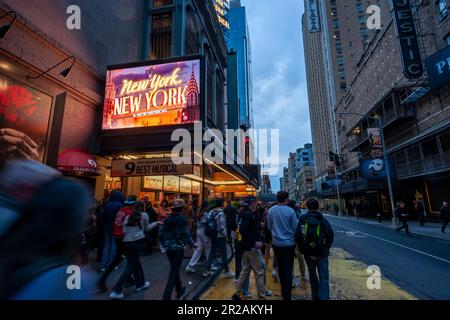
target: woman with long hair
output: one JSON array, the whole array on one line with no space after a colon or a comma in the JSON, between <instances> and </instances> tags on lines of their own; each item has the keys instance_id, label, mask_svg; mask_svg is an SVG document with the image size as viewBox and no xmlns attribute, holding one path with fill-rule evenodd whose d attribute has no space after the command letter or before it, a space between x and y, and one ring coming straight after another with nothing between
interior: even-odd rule
<instances>
[{"instance_id":1,"label":"woman with long hair","mask_svg":"<svg viewBox=\"0 0 450 320\"><path fill-rule=\"evenodd\" d=\"M196 240L197 248L194 252L192 257L185 271L189 273L196 273L195 267L199 261L201 257L203 252L205 252L206 257L209 257L210 251L210 239L205 235L205 231L204 224L201 223L203 219L208 210L209 204L205 199L202 203L196 215Z\"/></svg>"},{"instance_id":2,"label":"woman with long hair","mask_svg":"<svg viewBox=\"0 0 450 320\"><path fill-rule=\"evenodd\" d=\"M149 288L150 284L145 278L142 266L140 260L140 255L144 248L145 242L145 233L149 227L148 215L144 211L143 202L137 202L132 206L133 210L131 215L126 217L123 226L124 237L123 238L123 243L127 259L127 264L123 273L119 279L110 295L110 299L123 299L124 295L122 292L124 285L127 280L133 274L136 281L136 291L141 291Z\"/></svg>"}]
</instances>

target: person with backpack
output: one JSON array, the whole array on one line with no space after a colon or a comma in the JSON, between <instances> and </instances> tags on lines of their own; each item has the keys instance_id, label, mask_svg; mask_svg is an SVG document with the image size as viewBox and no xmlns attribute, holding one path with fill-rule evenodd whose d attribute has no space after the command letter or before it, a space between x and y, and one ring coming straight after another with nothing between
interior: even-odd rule
<instances>
[{"instance_id":1,"label":"person with backpack","mask_svg":"<svg viewBox=\"0 0 450 320\"><path fill-rule=\"evenodd\" d=\"M241 239L240 234L238 228L241 223L244 213L244 208L246 202L242 201L240 206L237 211L236 222L236 229L234 232L234 237L235 259L235 284L238 284L239 278L241 274L242 270L242 257L244 252L240 244ZM241 292L244 297L249 298L253 297L249 291L250 282L248 278L243 286Z\"/></svg>"},{"instance_id":2,"label":"person with backpack","mask_svg":"<svg viewBox=\"0 0 450 320\"><path fill-rule=\"evenodd\" d=\"M272 234L272 241L276 262L278 269L278 276L280 280L283 300L291 300L292 280L295 250L295 237L298 221L294 210L287 206L289 198L289 194L283 190L277 193L278 205L273 206L269 211L268 218L268 228Z\"/></svg>"},{"instance_id":3,"label":"person with backpack","mask_svg":"<svg viewBox=\"0 0 450 320\"><path fill-rule=\"evenodd\" d=\"M240 300L240 294L245 288L248 292L248 286L251 270L253 270L258 294L258 298L263 299L267 296L271 296L273 292L266 291L265 284L265 266L261 250L263 244L261 236L261 224L257 215L256 197L247 197L245 201L243 214L237 229L237 245L242 254L242 270L239 277L236 291L232 298L234 300Z\"/></svg>"},{"instance_id":4,"label":"person with backpack","mask_svg":"<svg viewBox=\"0 0 450 320\"><path fill-rule=\"evenodd\" d=\"M403 229L405 229L407 235L410 236L409 228L408 223L409 214L406 208L406 206L405 202L401 201L400 201L398 206L395 211L395 215L399 220L403 225L398 228L396 230L397 233Z\"/></svg>"},{"instance_id":5,"label":"person with backpack","mask_svg":"<svg viewBox=\"0 0 450 320\"><path fill-rule=\"evenodd\" d=\"M227 228L225 215L223 209L224 202L223 199L216 199L214 207L208 214L206 218L205 227L205 234L210 238L211 242L211 249L206 268L206 272L202 275L205 277L210 277L213 273L212 267L216 257L216 251L220 252L222 259L222 266L224 270L224 277L234 277L234 273L230 272L228 264L228 259L226 246L227 242Z\"/></svg>"},{"instance_id":6,"label":"person with backpack","mask_svg":"<svg viewBox=\"0 0 450 320\"><path fill-rule=\"evenodd\" d=\"M125 216L122 225L122 231L123 235L122 242L123 248L126 255L127 263L124 271L118 280L114 288L109 297L114 300L120 300L124 298L122 291L125 284L130 279L131 275L134 275L136 290L138 292L148 289L150 287L150 283L145 280L144 272L140 260L140 254L144 249L146 236L145 235L149 228L149 219L147 214L144 210L144 206L142 202L138 202L134 199L128 199L126 203L131 209L131 214Z\"/></svg>"},{"instance_id":7,"label":"person with backpack","mask_svg":"<svg viewBox=\"0 0 450 320\"><path fill-rule=\"evenodd\" d=\"M296 245L295 254L298 264L302 281L305 281L306 277L306 266L304 258L298 246L299 245ZM301 212L299 208L297 208L296 203L295 201L291 200L288 201L288 206L294 210L296 214L298 220L299 220L301 216ZM294 270L293 279L293 286L294 288L299 286L300 285L297 281L296 277L295 276L295 272Z\"/></svg>"},{"instance_id":8,"label":"person with backpack","mask_svg":"<svg viewBox=\"0 0 450 320\"><path fill-rule=\"evenodd\" d=\"M308 213L300 218L296 233L296 242L301 252L304 256L308 269L313 300L329 300L329 277L328 258L330 253L330 249L334 240L334 233L330 224L318 210L319 206L318 200L314 198L310 198L306 202Z\"/></svg>"},{"instance_id":9,"label":"person with backpack","mask_svg":"<svg viewBox=\"0 0 450 320\"><path fill-rule=\"evenodd\" d=\"M136 202L136 196L129 196L125 202L124 200L124 206L117 212L116 217L114 223L112 227L112 234L114 238L115 246L116 250L114 259L104 271L101 275L97 283L97 289L99 293L107 292L106 281L108 276L118 267L122 260L125 253L123 245L123 239L124 235L123 228L123 224L127 216L131 215L133 211L133 207ZM132 278L128 280L132 283Z\"/></svg>"},{"instance_id":10,"label":"person with backpack","mask_svg":"<svg viewBox=\"0 0 450 320\"><path fill-rule=\"evenodd\" d=\"M116 256L117 244L113 235L114 222L119 211L123 206L124 198L123 194L119 191L113 191L109 199L101 213L100 217L103 222L104 226L104 242L102 260L102 272L106 271L112 264Z\"/></svg>"},{"instance_id":11,"label":"person with backpack","mask_svg":"<svg viewBox=\"0 0 450 320\"><path fill-rule=\"evenodd\" d=\"M163 251L166 253L170 264L170 270L167 282L163 295L163 300L167 301L171 300L174 287L175 287L177 294L177 299L181 299L186 292L186 287L182 286L182 285L179 273L184 257L184 248L188 245L196 250L197 246L190 235L187 219L182 214L185 203L183 199L177 199L173 202L172 209L172 214L165 219L160 231L160 240Z\"/></svg>"},{"instance_id":12,"label":"person with backpack","mask_svg":"<svg viewBox=\"0 0 450 320\"><path fill-rule=\"evenodd\" d=\"M195 217L196 221L196 234L197 248L194 252L192 257L186 268L187 273L196 273L195 267L199 261L201 257L203 252L205 252L206 257L209 257L210 251L211 249L210 240L205 234L205 226L206 216L209 205L208 201L204 200L202 203L200 208L198 208L198 212Z\"/></svg>"},{"instance_id":13,"label":"person with backpack","mask_svg":"<svg viewBox=\"0 0 450 320\"><path fill-rule=\"evenodd\" d=\"M442 207L441 207L440 211L441 219L443 222L441 230L441 231L444 235L446 228L450 222L450 208L447 201L443 201Z\"/></svg>"}]
</instances>

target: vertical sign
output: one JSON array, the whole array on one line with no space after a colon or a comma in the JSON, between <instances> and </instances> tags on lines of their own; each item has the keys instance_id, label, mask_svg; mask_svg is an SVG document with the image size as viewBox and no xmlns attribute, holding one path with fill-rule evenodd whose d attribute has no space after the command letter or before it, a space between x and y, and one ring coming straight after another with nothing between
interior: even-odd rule
<instances>
[{"instance_id":1,"label":"vertical sign","mask_svg":"<svg viewBox=\"0 0 450 320\"><path fill-rule=\"evenodd\" d=\"M381 133L380 128L367 128L369 140L370 150L370 155L372 159L383 158L383 151L381 139Z\"/></svg>"},{"instance_id":2,"label":"vertical sign","mask_svg":"<svg viewBox=\"0 0 450 320\"><path fill-rule=\"evenodd\" d=\"M318 32L320 31L319 20L318 10L317 1L315 0L307 0L308 20L309 28L309 32Z\"/></svg>"},{"instance_id":3,"label":"vertical sign","mask_svg":"<svg viewBox=\"0 0 450 320\"><path fill-rule=\"evenodd\" d=\"M392 0L393 9L395 17L401 53L403 65L403 72L406 78L411 79L418 78L423 75L424 69L421 56L419 44L410 0Z\"/></svg>"}]
</instances>

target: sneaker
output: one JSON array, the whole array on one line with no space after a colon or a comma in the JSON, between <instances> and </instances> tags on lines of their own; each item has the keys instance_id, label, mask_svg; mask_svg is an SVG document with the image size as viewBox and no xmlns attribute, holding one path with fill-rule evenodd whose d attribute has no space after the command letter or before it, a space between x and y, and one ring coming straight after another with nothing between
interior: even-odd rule
<instances>
[{"instance_id":1,"label":"sneaker","mask_svg":"<svg viewBox=\"0 0 450 320\"><path fill-rule=\"evenodd\" d=\"M180 300L185 294L187 290L187 289L188 288L185 287L181 288L181 289L179 293L177 293L177 299Z\"/></svg>"},{"instance_id":2,"label":"sneaker","mask_svg":"<svg viewBox=\"0 0 450 320\"><path fill-rule=\"evenodd\" d=\"M149 281L146 281L143 286L136 288L137 293L138 292L148 289L150 286L150 285Z\"/></svg>"},{"instance_id":3,"label":"sneaker","mask_svg":"<svg viewBox=\"0 0 450 320\"><path fill-rule=\"evenodd\" d=\"M105 272L106 270L105 266L104 268L103 266L100 270L100 272Z\"/></svg>"},{"instance_id":4,"label":"sneaker","mask_svg":"<svg viewBox=\"0 0 450 320\"><path fill-rule=\"evenodd\" d=\"M227 278L233 278L235 277L235 273L233 272L229 272L231 271L224 273L224 277Z\"/></svg>"},{"instance_id":5,"label":"sneaker","mask_svg":"<svg viewBox=\"0 0 450 320\"><path fill-rule=\"evenodd\" d=\"M186 269L186 272L189 273L194 273L197 271L193 268L188 266Z\"/></svg>"},{"instance_id":6,"label":"sneaker","mask_svg":"<svg viewBox=\"0 0 450 320\"><path fill-rule=\"evenodd\" d=\"M202 276L204 277L208 277L212 276L213 273L211 271L207 271L203 273Z\"/></svg>"},{"instance_id":7,"label":"sneaker","mask_svg":"<svg viewBox=\"0 0 450 320\"><path fill-rule=\"evenodd\" d=\"M124 295L123 293L119 293L112 291L109 296L110 299L115 300L122 300L124 299Z\"/></svg>"},{"instance_id":8,"label":"sneaker","mask_svg":"<svg viewBox=\"0 0 450 320\"><path fill-rule=\"evenodd\" d=\"M272 291L266 290L265 293L266 298L267 297L271 297L273 295Z\"/></svg>"},{"instance_id":9,"label":"sneaker","mask_svg":"<svg viewBox=\"0 0 450 320\"><path fill-rule=\"evenodd\" d=\"M249 299L252 298L252 297L250 292L246 290L242 290L242 296L244 296L244 297Z\"/></svg>"},{"instance_id":10,"label":"sneaker","mask_svg":"<svg viewBox=\"0 0 450 320\"><path fill-rule=\"evenodd\" d=\"M275 282L279 282L279 280L278 276L277 271L273 270L275 271L272 271L272 277Z\"/></svg>"},{"instance_id":11,"label":"sneaker","mask_svg":"<svg viewBox=\"0 0 450 320\"><path fill-rule=\"evenodd\" d=\"M241 299L240 295L236 294L234 294L231 299L231 300L236 301L240 301Z\"/></svg>"},{"instance_id":12,"label":"sneaker","mask_svg":"<svg viewBox=\"0 0 450 320\"><path fill-rule=\"evenodd\" d=\"M210 269L210 271L218 271L219 269L217 266L213 265Z\"/></svg>"}]
</instances>

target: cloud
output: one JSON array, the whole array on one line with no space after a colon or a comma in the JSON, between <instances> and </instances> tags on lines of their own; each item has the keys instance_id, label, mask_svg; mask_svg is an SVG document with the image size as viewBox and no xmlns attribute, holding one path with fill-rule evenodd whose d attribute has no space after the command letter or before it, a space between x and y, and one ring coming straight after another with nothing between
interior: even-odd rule
<instances>
[{"instance_id":1,"label":"cloud","mask_svg":"<svg viewBox=\"0 0 450 320\"><path fill-rule=\"evenodd\" d=\"M254 119L256 128L280 129L280 170L278 176L282 175L283 166L287 166L288 152L293 152L298 148L311 141L311 133L303 48L301 30L301 18L303 10L303 1L295 0L284 0L281 6L279 1L242 0L242 4L246 6L249 21L250 37L252 42ZM277 191L279 187L279 177L272 177L272 188Z\"/></svg>"}]
</instances>

